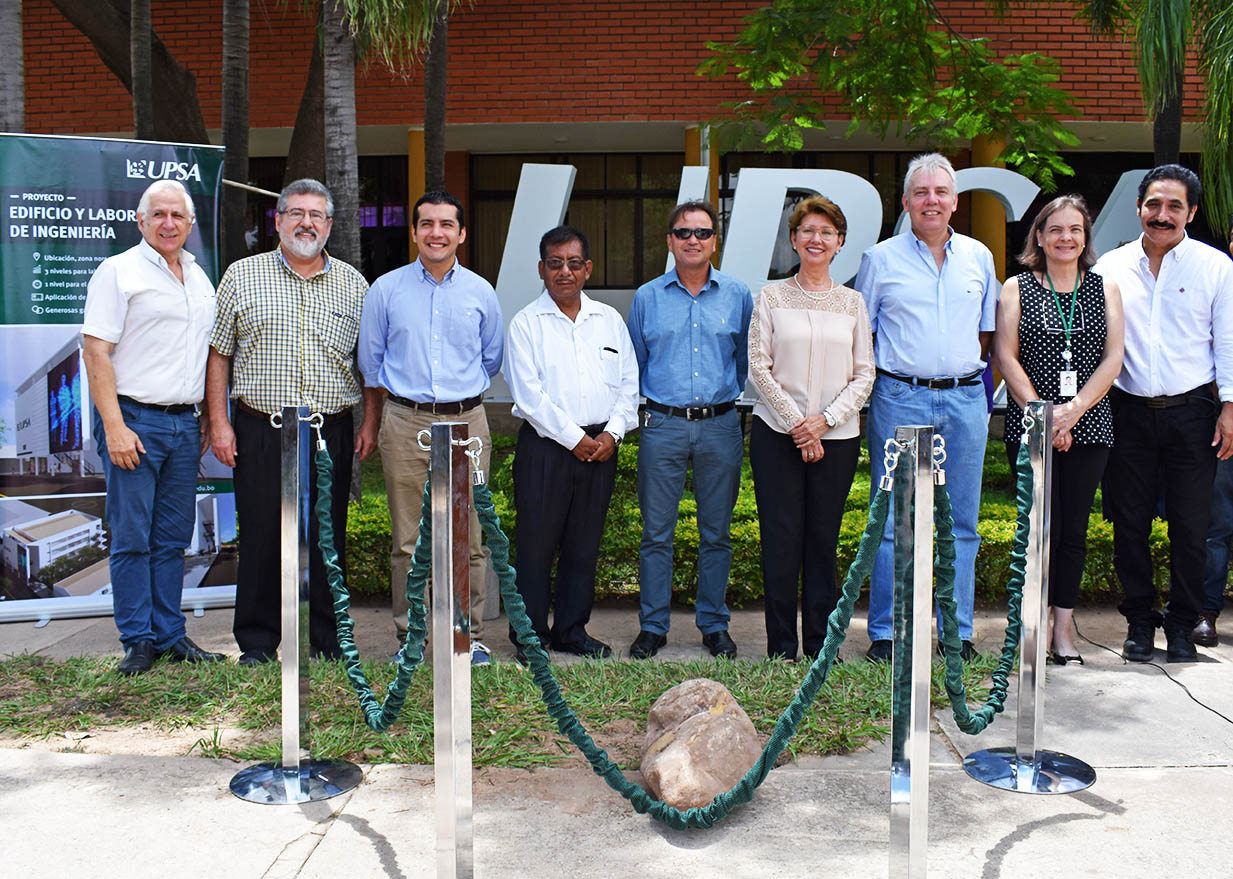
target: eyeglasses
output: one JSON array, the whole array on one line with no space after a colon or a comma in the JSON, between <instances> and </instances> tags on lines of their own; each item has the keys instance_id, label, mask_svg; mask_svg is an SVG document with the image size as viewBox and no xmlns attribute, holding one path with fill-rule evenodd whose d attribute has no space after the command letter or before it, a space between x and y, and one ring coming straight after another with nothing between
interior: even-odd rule
<instances>
[{"instance_id":1,"label":"eyeglasses","mask_svg":"<svg viewBox=\"0 0 1233 879\"><path fill-rule=\"evenodd\" d=\"M582 259L574 258L566 260L559 258L549 258L544 261L544 265L550 270L554 271L558 271L568 266L569 271L576 273L584 270L587 261Z\"/></svg>"},{"instance_id":2,"label":"eyeglasses","mask_svg":"<svg viewBox=\"0 0 1233 879\"><path fill-rule=\"evenodd\" d=\"M679 240L684 241L688 240L691 236L695 237L700 241L706 241L715 235L715 230L710 228L699 228L691 229L683 227L679 227L672 230L672 235Z\"/></svg>"},{"instance_id":3,"label":"eyeglasses","mask_svg":"<svg viewBox=\"0 0 1233 879\"><path fill-rule=\"evenodd\" d=\"M825 241L831 241L837 238L839 233L836 229L827 227L802 226L797 228L796 235L801 238L808 239L818 237Z\"/></svg>"},{"instance_id":4,"label":"eyeglasses","mask_svg":"<svg viewBox=\"0 0 1233 879\"><path fill-rule=\"evenodd\" d=\"M318 210L312 210L306 211L299 208L292 208L278 212L286 216L294 222L300 222L307 216L313 223L322 223L330 218L325 212Z\"/></svg>"}]
</instances>

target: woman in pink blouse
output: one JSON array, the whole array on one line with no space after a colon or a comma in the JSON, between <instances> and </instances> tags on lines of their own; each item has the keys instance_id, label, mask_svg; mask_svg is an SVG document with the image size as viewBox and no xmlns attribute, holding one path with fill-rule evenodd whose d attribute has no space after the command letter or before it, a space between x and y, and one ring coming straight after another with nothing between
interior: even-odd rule
<instances>
[{"instance_id":1,"label":"woman in pink blouse","mask_svg":"<svg viewBox=\"0 0 1233 879\"><path fill-rule=\"evenodd\" d=\"M828 617L836 603L836 550L842 515L859 457L859 410L871 391L875 376L871 331L865 304L859 293L832 280L828 269L845 240L846 220L838 206L821 195L802 200L790 218L791 241L801 263L795 276L765 286L758 297L749 331L749 370L758 396L750 442L750 453L761 532L768 656L795 661L797 653L797 598L800 594L804 656L812 660L822 647Z\"/></svg>"}]
</instances>

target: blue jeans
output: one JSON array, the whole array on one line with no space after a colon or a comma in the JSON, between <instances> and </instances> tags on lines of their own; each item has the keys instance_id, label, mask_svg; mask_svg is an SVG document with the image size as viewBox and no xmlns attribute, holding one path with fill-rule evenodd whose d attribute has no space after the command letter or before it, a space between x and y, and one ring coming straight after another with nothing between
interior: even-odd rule
<instances>
[{"instance_id":1,"label":"blue jeans","mask_svg":"<svg viewBox=\"0 0 1233 879\"><path fill-rule=\"evenodd\" d=\"M1233 545L1233 459L1218 461L1212 491L1210 522L1206 540L1207 554L1204 581L1204 592L1201 610L1207 613L1220 613L1224 605L1224 593L1227 583L1230 550Z\"/></svg>"},{"instance_id":2,"label":"blue jeans","mask_svg":"<svg viewBox=\"0 0 1233 879\"><path fill-rule=\"evenodd\" d=\"M971 640L974 597L974 562L980 543L977 527L984 457L988 430L988 416L984 389L981 384L938 390L917 387L879 374L871 396L868 420L868 431L872 486L876 488L884 472L884 440L893 437L896 426L931 425L944 437L947 457L943 466L953 510L956 554L955 591L960 639ZM871 577L868 628L869 640L892 640L893 578L893 520L888 518Z\"/></svg>"},{"instance_id":3,"label":"blue jeans","mask_svg":"<svg viewBox=\"0 0 1233 879\"><path fill-rule=\"evenodd\" d=\"M191 539L195 517L196 483L200 453L200 442L196 417L191 411L175 415L144 408L123 400L119 402L126 426L137 434L145 450L136 469L129 471L111 463L100 414L94 409L93 422L107 487L106 512L111 533L110 566L115 622L125 647L142 640L152 641L156 650L163 650L186 636L185 619L181 609L185 549Z\"/></svg>"},{"instance_id":4,"label":"blue jeans","mask_svg":"<svg viewBox=\"0 0 1233 879\"><path fill-rule=\"evenodd\" d=\"M736 410L699 422L647 410L643 417L638 460L638 489L643 525L640 553L640 629L666 635L670 625L670 604L673 573L673 539L687 471L692 463L699 535L698 580L696 598L696 624L703 635L726 630L730 616L725 600L731 559L730 528L732 513L739 490L744 443Z\"/></svg>"}]
</instances>

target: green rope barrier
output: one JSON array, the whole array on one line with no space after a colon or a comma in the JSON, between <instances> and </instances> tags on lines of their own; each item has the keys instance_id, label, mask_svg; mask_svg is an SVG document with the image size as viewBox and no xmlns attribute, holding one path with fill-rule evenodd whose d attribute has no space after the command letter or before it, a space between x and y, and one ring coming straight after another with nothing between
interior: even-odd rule
<instances>
[{"instance_id":1,"label":"green rope barrier","mask_svg":"<svg viewBox=\"0 0 1233 879\"><path fill-rule=\"evenodd\" d=\"M344 581L335 546L331 509L333 477L331 456L322 446L316 453L318 499L315 509L319 527L319 541L332 598L339 644L346 672L359 699L365 722L373 731L382 732L398 720L414 670L423 662L426 612L424 594L431 563L431 517L425 512L411 567L406 578L406 594L409 605L407 635L398 659L396 676L387 688L385 700L379 702L361 668L359 653L354 640L354 623L350 614L350 597ZM423 505L425 511L429 509L429 490L426 484Z\"/></svg>"},{"instance_id":2,"label":"green rope barrier","mask_svg":"<svg viewBox=\"0 0 1233 879\"><path fill-rule=\"evenodd\" d=\"M1007 625L999 662L992 675L993 685L984 705L974 712L969 709L962 679L963 661L960 655L961 641L958 634L957 607L954 597L955 557L952 508L945 485L937 486L935 492L935 521L937 533L936 587L935 594L941 616L942 630L941 640L946 667L945 685L957 726L966 734L977 734L983 731L1004 708L1011 673L1020 642L1022 596L1026 570L1026 551L1030 527L1033 481L1027 442L1020 445L1017 463L1017 521L1011 556L1011 575L1007 582L1008 598Z\"/></svg>"},{"instance_id":3,"label":"green rope barrier","mask_svg":"<svg viewBox=\"0 0 1233 879\"><path fill-rule=\"evenodd\" d=\"M765 779L823 685L845 636L861 585L870 573L889 507L889 492L875 490L867 525L844 583L840 600L829 618L823 646L791 704L783 711L760 757L732 789L719 795L707 806L681 810L653 797L644 788L629 781L604 750L596 745L565 701L549 667L548 658L536 638L515 583L515 573L509 562L509 543L501 528L487 485L474 488L475 505L489 545L510 622L527 655L535 682L540 688L542 697L560 732L566 735L590 762L594 772L631 803L637 812L648 815L675 829L710 828L737 806L751 801L754 791Z\"/></svg>"}]
</instances>

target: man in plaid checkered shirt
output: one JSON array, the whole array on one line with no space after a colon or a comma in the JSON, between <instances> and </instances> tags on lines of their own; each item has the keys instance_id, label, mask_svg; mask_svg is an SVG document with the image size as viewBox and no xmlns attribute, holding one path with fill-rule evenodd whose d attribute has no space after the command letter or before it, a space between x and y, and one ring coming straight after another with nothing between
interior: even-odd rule
<instances>
[{"instance_id":1,"label":"man in plaid checkered shirt","mask_svg":"<svg viewBox=\"0 0 1233 879\"><path fill-rule=\"evenodd\" d=\"M240 664L254 664L274 659L280 640L280 431L271 425L270 416L286 406L306 405L324 417L322 432L334 464L333 527L340 563L345 567L347 502L353 450L364 456L370 451L363 436L356 439L350 410L362 397L353 359L367 283L354 267L328 256L324 248L332 226L333 202L328 189L316 180L304 179L288 184L279 197L276 223L280 244L276 250L234 262L221 279L206 380L212 446L217 459L233 467L240 547L233 631L241 651ZM339 653L331 599L320 550L316 517L310 519L310 647L313 655L337 658ZM311 503L316 504L315 469L312 474ZM229 377L232 420L228 419Z\"/></svg>"}]
</instances>

